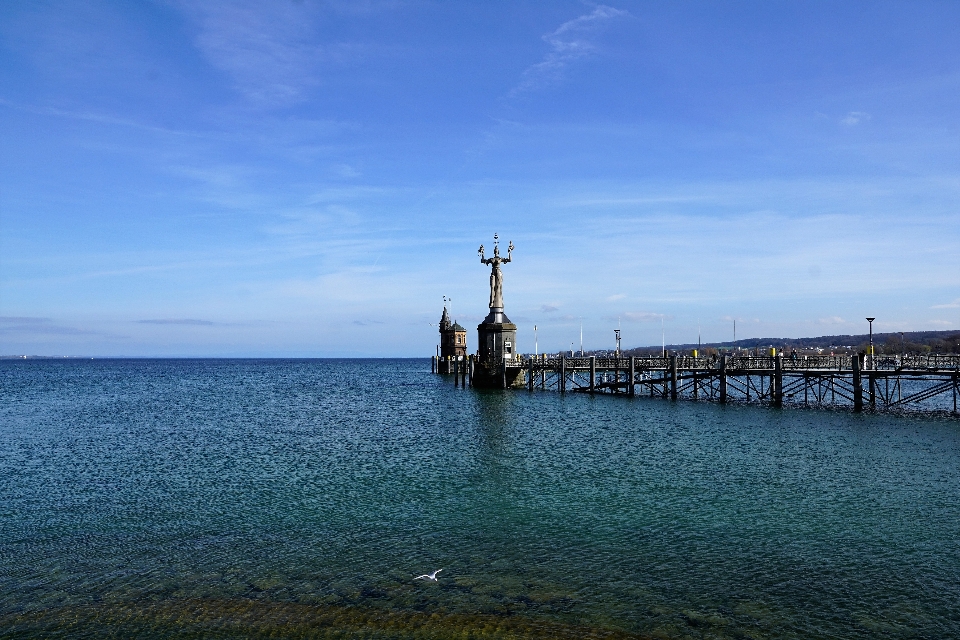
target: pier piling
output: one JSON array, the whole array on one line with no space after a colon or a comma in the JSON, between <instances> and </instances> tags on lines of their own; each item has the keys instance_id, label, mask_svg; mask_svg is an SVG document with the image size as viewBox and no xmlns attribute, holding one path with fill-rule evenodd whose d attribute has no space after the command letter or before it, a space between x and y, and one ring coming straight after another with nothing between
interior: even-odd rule
<instances>
[{"instance_id":1,"label":"pier piling","mask_svg":"<svg viewBox=\"0 0 960 640\"><path fill-rule=\"evenodd\" d=\"M773 399L774 406L781 407L783 403L783 375L782 370L783 362L783 358L782 354L777 354L774 360L775 365L774 370Z\"/></svg>"},{"instance_id":2,"label":"pier piling","mask_svg":"<svg viewBox=\"0 0 960 640\"><path fill-rule=\"evenodd\" d=\"M726 373L727 361L727 355L720 355L719 378L719 403L727 403L727 377Z\"/></svg>"},{"instance_id":3,"label":"pier piling","mask_svg":"<svg viewBox=\"0 0 960 640\"><path fill-rule=\"evenodd\" d=\"M860 412L863 408L863 394L861 374L861 370L862 362L860 356L855 354L852 358L853 398L853 408L855 412Z\"/></svg>"},{"instance_id":4,"label":"pier piling","mask_svg":"<svg viewBox=\"0 0 960 640\"><path fill-rule=\"evenodd\" d=\"M678 386L677 358L676 354L670 356L669 364L670 366L670 399L674 401L677 400L678 394L677 390Z\"/></svg>"}]
</instances>

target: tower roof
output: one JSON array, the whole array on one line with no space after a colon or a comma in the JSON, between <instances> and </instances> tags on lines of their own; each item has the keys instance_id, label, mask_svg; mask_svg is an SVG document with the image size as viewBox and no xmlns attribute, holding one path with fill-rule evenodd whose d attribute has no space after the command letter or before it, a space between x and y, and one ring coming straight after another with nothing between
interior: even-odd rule
<instances>
[{"instance_id":1,"label":"tower roof","mask_svg":"<svg viewBox=\"0 0 960 640\"><path fill-rule=\"evenodd\" d=\"M456 322L452 325L451 329L455 331L460 331L464 332L466 331L464 327L463 327Z\"/></svg>"}]
</instances>

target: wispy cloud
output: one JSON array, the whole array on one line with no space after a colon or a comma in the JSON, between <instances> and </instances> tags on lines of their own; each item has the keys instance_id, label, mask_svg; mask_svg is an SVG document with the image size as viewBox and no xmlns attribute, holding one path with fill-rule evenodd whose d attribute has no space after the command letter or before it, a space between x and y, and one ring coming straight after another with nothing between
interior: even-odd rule
<instances>
[{"instance_id":1,"label":"wispy cloud","mask_svg":"<svg viewBox=\"0 0 960 640\"><path fill-rule=\"evenodd\" d=\"M934 309L951 309L960 308L960 297L950 302L945 304L935 305L930 308Z\"/></svg>"},{"instance_id":2,"label":"wispy cloud","mask_svg":"<svg viewBox=\"0 0 960 640\"><path fill-rule=\"evenodd\" d=\"M2 316L0 320L0 334L11 335L49 335L58 336L81 335L95 335L96 332L58 324L49 318L37 317Z\"/></svg>"},{"instance_id":3,"label":"wispy cloud","mask_svg":"<svg viewBox=\"0 0 960 640\"><path fill-rule=\"evenodd\" d=\"M210 138L211 134L158 126L128 118L118 117L110 114L93 111L78 111L40 105L24 104L0 98L0 105L20 111L37 115L89 122L114 126L126 127L176 136L186 136L200 138Z\"/></svg>"},{"instance_id":4,"label":"wispy cloud","mask_svg":"<svg viewBox=\"0 0 960 640\"><path fill-rule=\"evenodd\" d=\"M540 306L540 311L544 313L551 313L557 311L560 307L557 305L547 303L549 304L544 304Z\"/></svg>"},{"instance_id":5,"label":"wispy cloud","mask_svg":"<svg viewBox=\"0 0 960 640\"><path fill-rule=\"evenodd\" d=\"M562 24L554 31L542 37L550 46L550 50L541 61L528 68L523 72L520 83L509 93L514 96L527 91L533 91L555 83L561 80L566 69L573 63L596 53L597 47L588 37L613 19L628 17L630 12L599 4L591 13L585 14Z\"/></svg>"},{"instance_id":6,"label":"wispy cloud","mask_svg":"<svg viewBox=\"0 0 960 640\"><path fill-rule=\"evenodd\" d=\"M137 323L142 324L167 325L207 326L212 326L218 323L206 320L185 318L183 319L147 319L134 321Z\"/></svg>"},{"instance_id":7,"label":"wispy cloud","mask_svg":"<svg viewBox=\"0 0 960 640\"><path fill-rule=\"evenodd\" d=\"M670 320L674 318L672 316L659 313L647 312L625 312L619 316L613 316L611 319L621 318L626 321L631 322L653 322L661 320Z\"/></svg>"},{"instance_id":8,"label":"wispy cloud","mask_svg":"<svg viewBox=\"0 0 960 640\"><path fill-rule=\"evenodd\" d=\"M609 296L605 299L610 302L620 300L626 298L626 294L615 294L610 296Z\"/></svg>"},{"instance_id":9,"label":"wispy cloud","mask_svg":"<svg viewBox=\"0 0 960 640\"><path fill-rule=\"evenodd\" d=\"M42 324L51 322L51 318L39 317L11 316L0 316L0 326L15 324Z\"/></svg>"},{"instance_id":10,"label":"wispy cloud","mask_svg":"<svg viewBox=\"0 0 960 640\"><path fill-rule=\"evenodd\" d=\"M836 325L847 324L847 321L841 317L837 316L831 316L817 319L817 324L824 325Z\"/></svg>"},{"instance_id":11,"label":"wispy cloud","mask_svg":"<svg viewBox=\"0 0 960 640\"><path fill-rule=\"evenodd\" d=\"M348 179L357 178L361 176L362 172L352 165L344 163L333 165L332 172L338 177Z\"/></svg>"},{"instance_id":12,"label":"wispy cloud","mask_svg":"<svg viewBox=\"0 0 960 640\"><path fill-rule=\"evenodd\" d=\"M870 114L865 112L857 111L850 111L845 117L840 120L840 123L847 126L854 126L862 122L870 120Z\"/></svg>"},{"instance_id":13,"label":"wispy cloud","mask_svg":"<svg viewBox=\"0 0 960 640\"><path fill-rule=\"evenodd\" d=\"M319 83L322 64L336 60L349 45L324 45L317 42L316 23L318 17L310 4L295 2L258 2L251 0L235 0L231 2L183 4L185 11L199 26L196 45L212 65L229 75L238 90L254 102L267 106L279 106L301 101L307 89Z\"/></svg>"}]
</instances>

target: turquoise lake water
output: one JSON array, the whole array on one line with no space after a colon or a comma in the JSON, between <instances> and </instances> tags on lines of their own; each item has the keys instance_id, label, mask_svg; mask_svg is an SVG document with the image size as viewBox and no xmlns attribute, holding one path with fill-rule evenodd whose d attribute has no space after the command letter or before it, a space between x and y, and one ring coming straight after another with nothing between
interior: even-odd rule
<instances>
[{"instance_id":1,"label":"turquoise lake water","mask_svg":"<svg viewBox=\"0 0 960 640\"><path fill-rule=\"evenodd\" d=\"M422 360L174 360L2 361L0 370L0 637L368 637L960 638L960 423L957 419L756 407L536 392L459 390ZM437 584L410 579L442 567Z\"/></svg>"}]
</instances>

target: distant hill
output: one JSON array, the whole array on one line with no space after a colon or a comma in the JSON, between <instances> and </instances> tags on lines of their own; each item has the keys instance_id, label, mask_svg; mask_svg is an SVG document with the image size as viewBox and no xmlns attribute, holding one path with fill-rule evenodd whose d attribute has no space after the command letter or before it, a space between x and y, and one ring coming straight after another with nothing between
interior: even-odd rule
<instances>
[{"instance_id":1,"label":"distant hill","mask_svg":"<svg viewBox=\"0 0 960 640\"><path fill-rule=\"evenodd\" d=\"M820 349L837 353L865 350L869 341L869 334L850 335L846 334L805 338L754 338L725 342L703 343L698 347L705 353L713 353L719 350L740 349L750 349L775 347L786 350L806 351ZM874 333L873 338L876 353L960 353L960 331L931 331L883 333ZM625 355L644 355L660 353L661 349L659 346L624 349ZM698 348L697 343L691 344L673 344L665 346L668 351L687 352ZM610 352L605 350L594 352L598 354Z\"/></svg>"}]
</instances>

